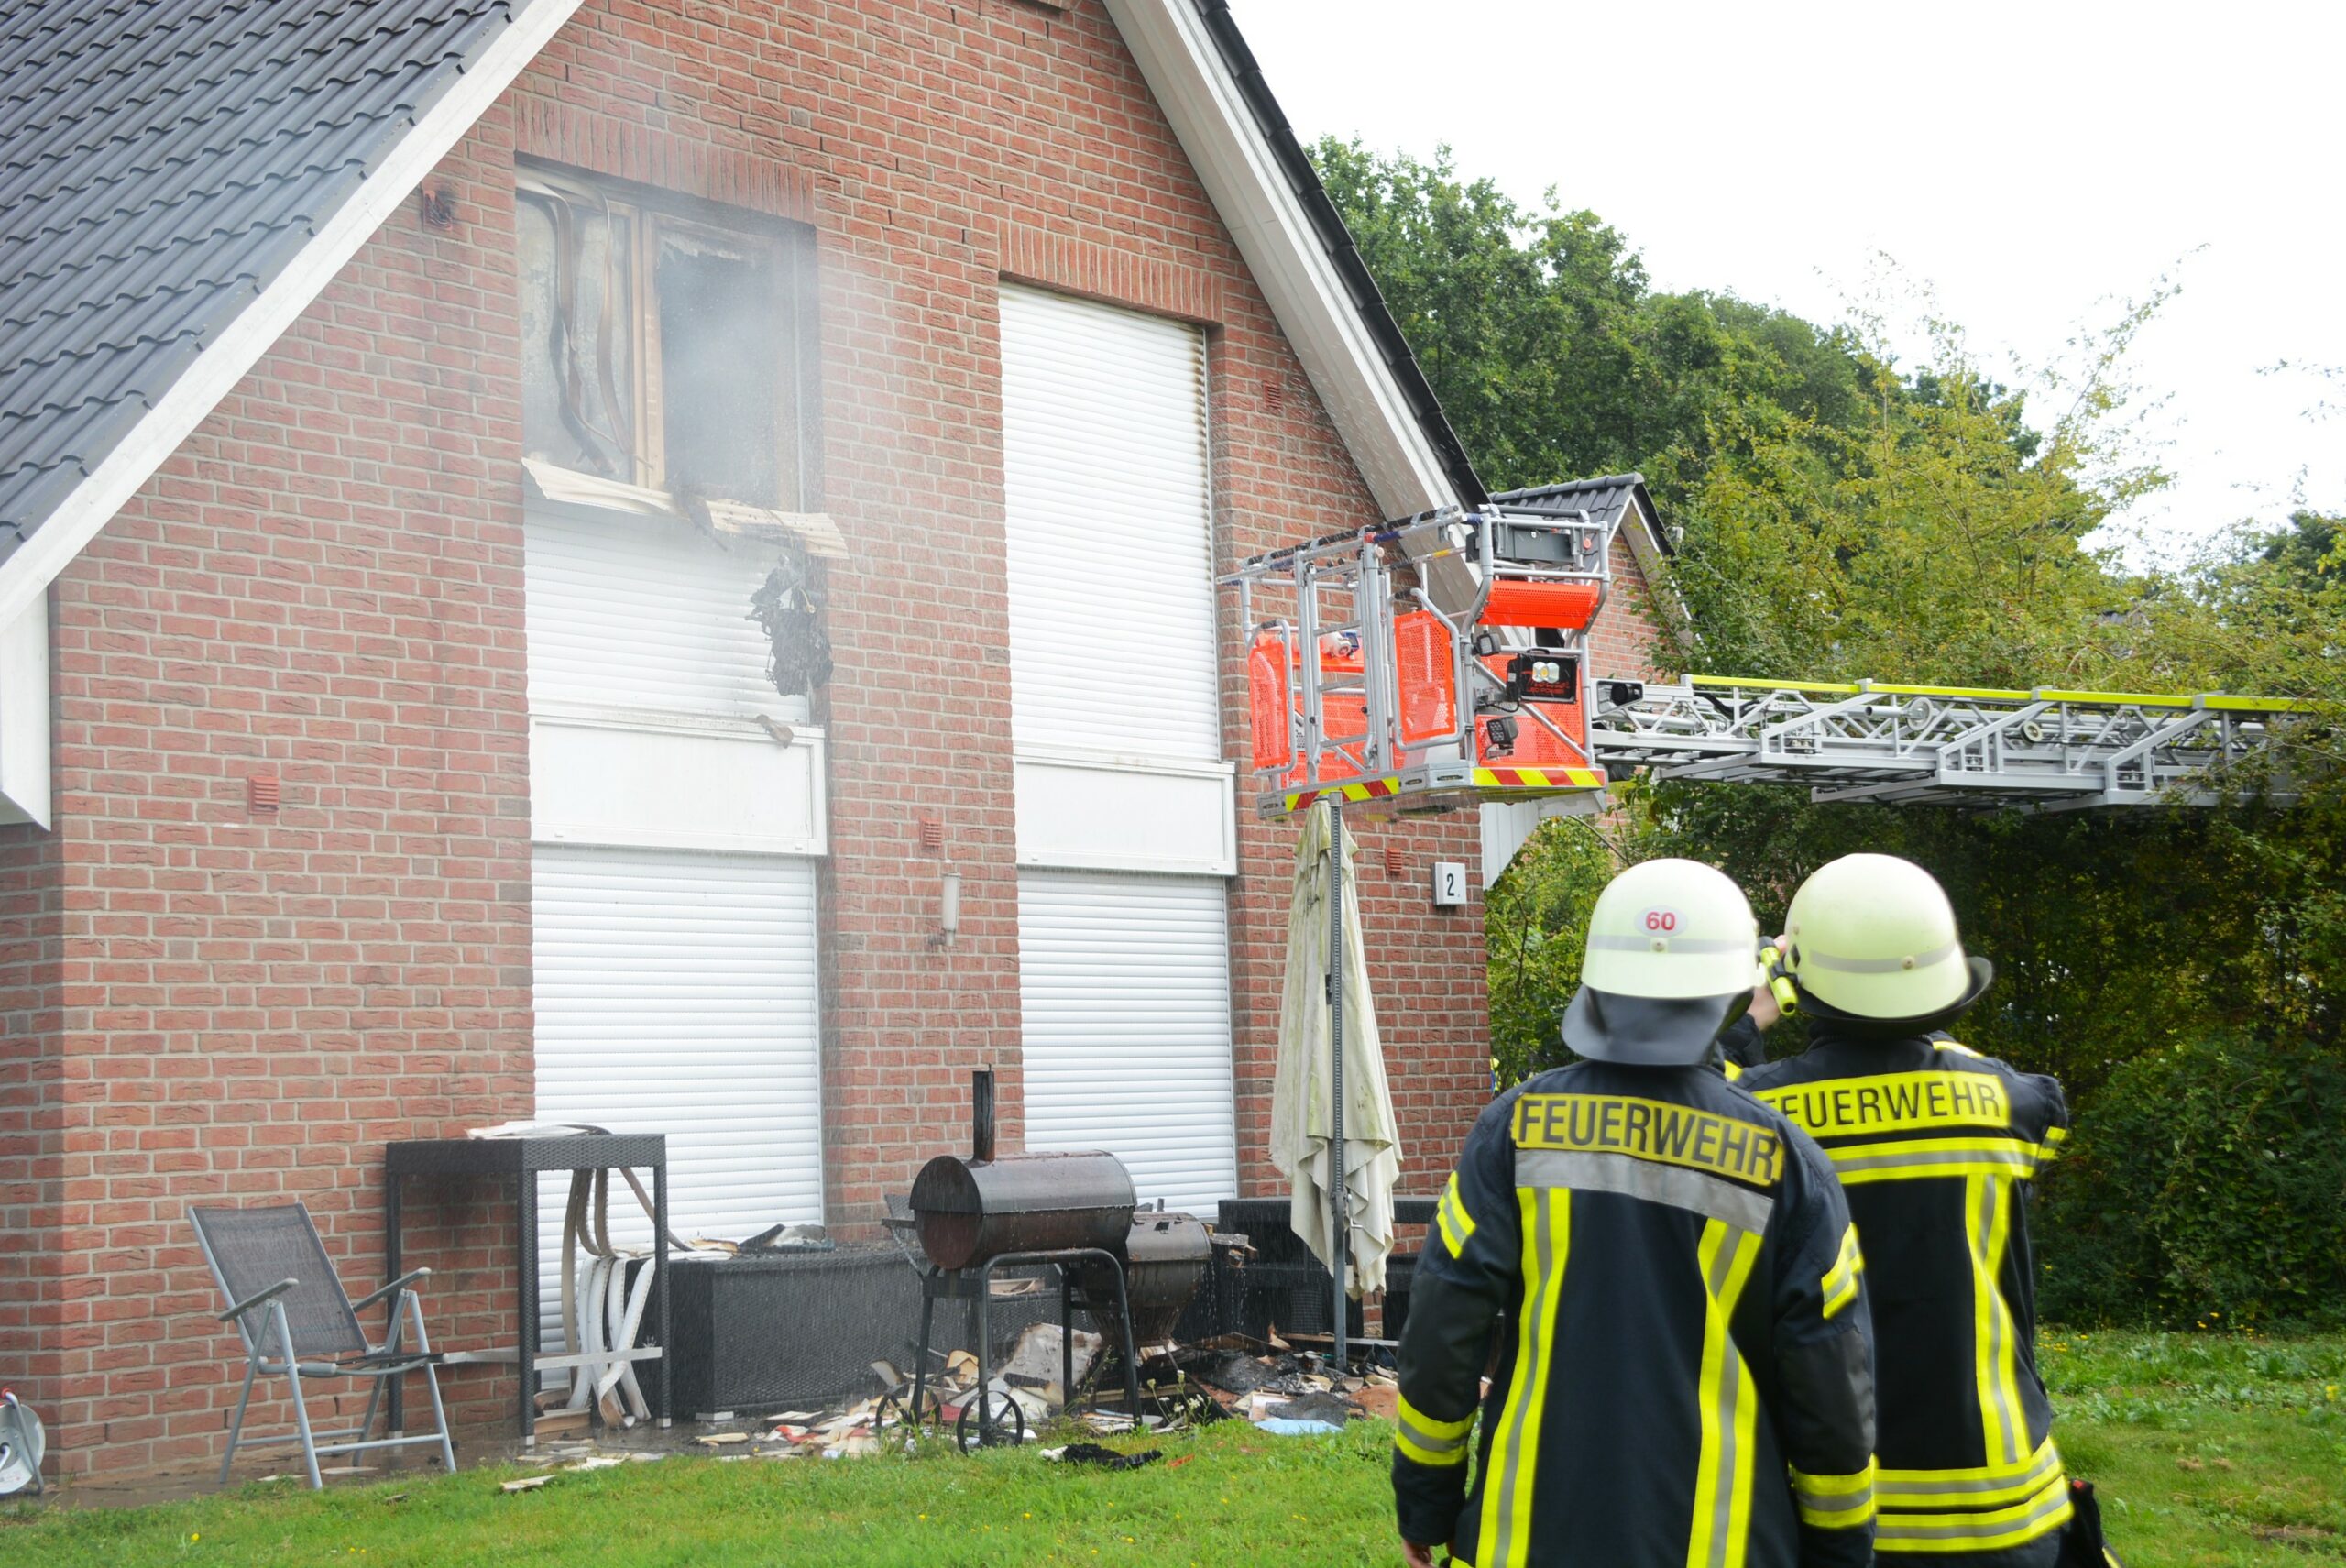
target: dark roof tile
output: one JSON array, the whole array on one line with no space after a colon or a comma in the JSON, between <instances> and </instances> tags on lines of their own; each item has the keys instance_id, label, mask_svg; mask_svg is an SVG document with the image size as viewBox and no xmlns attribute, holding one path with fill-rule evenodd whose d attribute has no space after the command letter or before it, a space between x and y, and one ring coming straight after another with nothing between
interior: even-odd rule
<instances>
[{"instance_id":1,"label":"dark roof tile","mask_svg":"<svg viewBox=\"0 0 2346 1568\"><path fill-rule=\"evenodd\" d=\"M0 10L0 524L28 533L118 444L161 394L291 260L378 163L530 0L24 0Z\"/></svg>"}]
</instances>

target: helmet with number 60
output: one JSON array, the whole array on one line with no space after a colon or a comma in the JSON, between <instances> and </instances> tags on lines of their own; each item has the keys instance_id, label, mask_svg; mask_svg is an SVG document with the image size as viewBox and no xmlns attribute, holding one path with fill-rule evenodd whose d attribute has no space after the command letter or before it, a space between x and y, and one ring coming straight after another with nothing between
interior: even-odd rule
<instances>
[{"instance_id":1,"label":"helmet with number 60","mask_svg":"<svg viewBox=\"0 0 2346 1568\"><path fill-rule=\"evenodd\" d=\"M1640 862L1621 873L1601 894L1591 916L1582 977L1583 988L1563 1019L1563 1042L1578 1053L1599 1059L1643 1065L1683 1065L1701 1061L1737 1003L1764 980L1757 923L1743 894L1730 879L1712 867L1678 858Z\"/></svg>"}]
</instances>

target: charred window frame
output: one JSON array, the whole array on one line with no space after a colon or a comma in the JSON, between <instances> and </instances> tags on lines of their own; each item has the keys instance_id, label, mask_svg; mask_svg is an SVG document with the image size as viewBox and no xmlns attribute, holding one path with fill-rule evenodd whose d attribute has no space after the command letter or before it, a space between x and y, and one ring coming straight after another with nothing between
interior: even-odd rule
<instances>
[{"instance_id":1,"label":"charred window frame","mask_svg":"<svg viewBox=\"0 0 2346 1568\"><path fill-rule=\"evenodd\" d=\"M806 228L533 165L516 171L525 455L633 487L793 511L818 507L814 248Z\"/></svg>"}]
</instances>

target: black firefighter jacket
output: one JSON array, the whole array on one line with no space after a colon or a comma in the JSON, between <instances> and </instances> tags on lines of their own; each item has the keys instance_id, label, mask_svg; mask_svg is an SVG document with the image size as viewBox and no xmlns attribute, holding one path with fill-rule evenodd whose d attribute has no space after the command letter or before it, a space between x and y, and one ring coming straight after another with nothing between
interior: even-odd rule
<instances>
[{"instance_id":1,"label":"black firefighter jacket","mask_svg":"<svg viewBox=\"0 0 2346 1568\"><path fill-rule=\"evenodd\" d=\"M1858 1229L1877 1353L1880 1398L1876 1550L1924 1568L2041 1568L2055 1562L2071 1507L2060 1458L2050 1437L2051 1409L2034 1361L2034 1271L2026 1214L2034 1173L2066 1135L2068 1114L2056 1080L2019 1071L1944 1038L1866 1043L1829 1036L1822 1025L1805 1054L1749 1069L1738 1081L1813 1135L1831 1157Z\"/></svg>"},{"instance_id":2,"label":"black firefighter jacket","mask_svg":"<svg viewBox=\"0 0 2346 1568\"><path fill-rule=\"evenodd\" d=\"M1398 1357L1400 1403L1393 1473L1401 1535L1486 1568L1571 1563L1609 1568L1776 1568L1871 1562L1873 1403L1868 1312L1846 1207L1821 1151L1781 1115L1707 1068L1642 1068L1585 1062L1540 1075L1494 1102L1474 1127L1417 1268ZM1496 1365L1486 1398L1479 1390L1496 1340Z\"/></svg>"}]
</instances>

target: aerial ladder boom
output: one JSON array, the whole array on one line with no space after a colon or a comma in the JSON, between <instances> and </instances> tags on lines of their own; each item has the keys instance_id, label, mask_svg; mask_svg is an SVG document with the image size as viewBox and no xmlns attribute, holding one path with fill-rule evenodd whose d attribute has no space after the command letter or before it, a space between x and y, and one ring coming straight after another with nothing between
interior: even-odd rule
<instances>
[{"instance_id":1,"label":"aerial ladder boom","mask_svg":"<svg viewBox=\"0 0 2346 1568\"><path fill-rule=\"evenodd\" d=\"M2110 806L2212 805L2238 795L2231 773L2312 717L2317 705L2289 699L1768 680L1698 675L1667 685L1602 674L1590 668L1589 630L1610 595L1614 519L1496 507L1443 511L1254 556L1222 581L1238 593L1246 646L1252 747L1261 815L1285 816L1320 800L1383 802L1401 812L1590 793L1639 771L1659 779L1802 783L1818 801L1870 800L2052 811ZM2272 799L2293 799L2286 774L2266 773Z\"/></svg>"},{"instance_id":2,"label":"aerial ladder boom","mask_svg":"<svg viewBox=\"0 0 2346 1568\"><path fill-rule=\"evenodd\" d=\"M1621 700L1601 707L1593 722L1593 750L1616 773L1641 767L1658 778L1806 784L1815 800L2023 806L2044 811L2123 805L2213 805L2231 796L2219 783L2222 771L2245 762L2313 706L2292 701L2208 694L2188 696L2053 689L2001 690L1861 683L1783 682L1696 675L1677 685L1605 682ZM2274 798L2291 800L2285 779Z\"/></svg>"}]
</instances>

